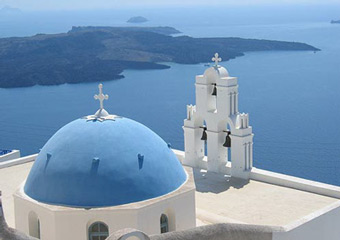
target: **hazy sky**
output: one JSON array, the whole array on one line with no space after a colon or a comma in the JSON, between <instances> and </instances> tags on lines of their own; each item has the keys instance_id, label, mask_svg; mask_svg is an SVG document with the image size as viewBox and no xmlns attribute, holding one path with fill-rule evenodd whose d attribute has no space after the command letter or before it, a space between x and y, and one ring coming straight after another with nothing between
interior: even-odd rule
<instances>
[{"instance_id":1,"label":"hazy sky","mask_svg":"<svg viewBox=\"0 0 340 240\"><path fill-rule=\"evenodd\" d=\"M214 5L212 6L221 5L268 5L291 4L340 4L340 0L0 0L0 7L6 5L23 9L31 10L54 9L101 9L110 8L133 7L131 6L140 7L153 7L187 5Z\"/></svg>"}]
</instances>

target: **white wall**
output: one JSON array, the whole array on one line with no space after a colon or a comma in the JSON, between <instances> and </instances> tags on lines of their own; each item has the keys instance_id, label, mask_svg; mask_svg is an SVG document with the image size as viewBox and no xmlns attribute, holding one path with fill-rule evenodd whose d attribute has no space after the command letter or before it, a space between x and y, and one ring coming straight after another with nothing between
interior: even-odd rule
<instances>
[{"instance_id":1,"label":"white wall","mask_svg":"<svg viewBox=\"0 0 340 240\"><path fill-rule=\"evenodd\" d=\"M195 227L196 225L195 191L193 190L182 194L179 196L174 197L171 201L161 201L156 203L151 206L146 207L142 209L138 214L138 226L136 229L140 230L150 235L153 234L160 234L160 218L161 214L166 214L168 218L169 222L169 231L176 231L183 230Z\"/></svg>"},{"instance_id":2,"label":"white wall","mask_svg":"<svg viewBox=\"0 0 340 240\"><path fill-rule=\"evenodd\" d=\"M128 228L133 228L141 230L149 234L156 234L160 233L160 217L163 213L167 215L169 222L169 230L171 231L188 229L196 226L195 203L195 189L191 184L187 182L179 189L174 192L158 198L130 204L115 207L87 209L62 207L40 203L28 197L23 190L23 185L14 195L15 217L16 228L24 233L29 234L29 219L30 213L34 212L37 216L40 222L40 235L42 240L88 240L88 229L91 224L98 221L103 222L109 227L109 234L121 229Z\"/></svg>"},{"instance_id":3,"label":"white wall","mask_svg":"<svg viewBox=\"0 0 340 240\"><path fill-rule=\"evenodd\" d=\"M68 211L57 211L55 219L55 229L56 233L55 240L70 240L75 239L84 240L88 239L88 228L95 222L103 222L108 226L109 230L109 234L120 229L128 227L139 227L136 225L137 211L135 210L118 210L110 210L100 209L102 210L94 209L89 210L81 209L71 209ZM46 238L42 240L49 240L49 238Z\"/></svg>"},{"instance_id":4,"label":"white wall","mask_svg":"<svg viewBox=\"0 0 340 240\"><path fill-rule=\"evenodd\" d=\"M52 240L56 240L55 224L54 219L54 212L47 209L40 204L35 204L35 201L28 201L25 199L21 198L14 194L15 223L15 228L29 235L30 231L29 230L29 217L31 212L34 212L39 220L40 224L40 233L41 239Z\"/></svg>"},{"instance_id":5,"label":"white wall","mask_svg":"<svg viewBox=\"0 0 340 240\"><path fill-rule=\"evenodd\" d=\"M2 162L15 159L18 158L20 158L20 151L18 150L12 150L10 153L3 155L0 156L0 162Z\"/></svg>"},{"instance_id":6,"label":"white wall","mask_svg":"<svg viewBox=\"0 0 340 240\"><path fill-rule=\"evenodd\" d=\"M0 169L3 168L9 167L25 163L35 161L36 158L38 154L32 154L34 155L24 156L26 157L16 158L11 160L7 160L2 162L0 160Z\"/></svg>"},{"instance_id":7,"label":"white wall","mask_svg":"<svg viewBox=\"0 0 340 240\"><path fill-rule=\"evenodd\" d=\"M273 233L273 240L340 240L340 208L339 206L317 216L311 216L312 219L306 219L301 225L295 226L288 226L287 232Z\"/></svg>"},{"instance_id":8,"label":"white wall","mask_svg":"<svg viewBox=\"0 0 340 240\"><path fill-rule=\"evenodd\" d=\"M272 184L291 188L304 191L340 199L340 187L309 180L291 176L277 173L264 170L255 168L252 168L250 175L250 179L251 179Z\"/></svg>"}]
</instances>

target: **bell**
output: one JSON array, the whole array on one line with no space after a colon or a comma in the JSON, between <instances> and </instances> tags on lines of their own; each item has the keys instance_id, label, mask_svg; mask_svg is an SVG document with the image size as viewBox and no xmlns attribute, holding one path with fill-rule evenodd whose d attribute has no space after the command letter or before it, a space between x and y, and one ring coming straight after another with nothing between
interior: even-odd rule
<instances>
[{"instance_id":1,"label":"bell","mask_svg":"<svg viewBox=\"0 0 340 240\"><path fill-rule=\"evenodd\" d=\"M212 94L214 96L218 95L217 94L217 88L215 83L214 86Z\"/></svg>"},{"instance_id":2,"label":"bell","mask_svg":"<svg viewBox=\"0 0 340 240\"><path fill-rule=\"evenodd\" d=\"M207 134L205 130L204 129L201 139L202 140L206 141L207 139Z\"/></svg>"},{"instance_id":3,"label":"bell","mask_svg":"<svg viewBox=\"0 0 340 240\"><path fill-rule=\"evenodd\" d=\"M231 146L231 139L229 135L229 133L226 137L225 144L224 142L223 146L226 147L230 148Z\"/></svg>"}]
</instances>

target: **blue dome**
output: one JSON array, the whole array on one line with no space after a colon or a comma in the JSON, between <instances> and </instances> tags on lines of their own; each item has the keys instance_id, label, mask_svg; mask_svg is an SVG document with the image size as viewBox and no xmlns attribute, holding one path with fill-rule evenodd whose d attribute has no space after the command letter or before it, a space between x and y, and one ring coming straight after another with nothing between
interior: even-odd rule
<instances>
[{"instance_id":1,"label":"blue dome","mask_svg":"<svg viewBox=\"0 0 340 240\"><path fill-rule=\"evenodd\" d=\"M187 177L183 168L171 149L158 135L143 125L127 118L116 118L115 120L97 121L89 121L85 119L78 119L68 124L55 133L42 149L33 166L27 179L24 190L27 195L40 202L51 204L86 208L112 206L136 202L161 196L175 190L185 182Z\"/></svg>"}]
</instances>

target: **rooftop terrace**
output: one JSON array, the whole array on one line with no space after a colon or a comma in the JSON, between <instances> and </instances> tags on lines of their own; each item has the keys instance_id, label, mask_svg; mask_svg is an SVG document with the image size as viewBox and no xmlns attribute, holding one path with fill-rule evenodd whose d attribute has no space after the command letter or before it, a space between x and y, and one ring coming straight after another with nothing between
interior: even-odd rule
<instances>
[{"instance_id":1,"label":"rooftop terrace","mask_svg":"<svg viewBox=\"0 0 340 240\"><path fill-rule=\"evenodd\" d=\"M339 203L339 199L334 198L286 187L284 187L253 180L247 181L239 179L230 178L223 174L209 173L199 169L194 169L194 178L196 186L196 203L198 223L203 224L219 223L224 222L253 224L260 225L283 226L291 223L323 209L335 203Z\"/></svg>"}]
</instances>

